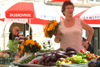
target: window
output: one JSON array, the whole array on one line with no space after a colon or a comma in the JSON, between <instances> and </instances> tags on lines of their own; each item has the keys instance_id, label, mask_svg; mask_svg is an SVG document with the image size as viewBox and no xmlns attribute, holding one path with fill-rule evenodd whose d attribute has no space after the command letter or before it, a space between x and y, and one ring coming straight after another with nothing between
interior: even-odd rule
<instances>
[{"instance_id":1,"label":"window","mask_svg":"<svg viewBox=\"0 0 100 67\"><path fill-rule=\"evenodd\" d=\"M88 0L91 1L95 1L93 0Z\"/></svg>"},{"instance_id":2,"label":"window","mask_svg":"<svg viewBox=\"0 0 100 67\"><path fill-rule=\"evenodd\" d=\"M100 0L88 0L89 3L100 3Z\"/></svg>"},{"instance_id":3,"label":"window","mask_svg":"<svg viewBox=\"0 0 100 67\"><path fill-rule=\"evenodd\" d=\"M96 0L96 2L100 2L100 0Z\"/></svg>"}]
</instances>

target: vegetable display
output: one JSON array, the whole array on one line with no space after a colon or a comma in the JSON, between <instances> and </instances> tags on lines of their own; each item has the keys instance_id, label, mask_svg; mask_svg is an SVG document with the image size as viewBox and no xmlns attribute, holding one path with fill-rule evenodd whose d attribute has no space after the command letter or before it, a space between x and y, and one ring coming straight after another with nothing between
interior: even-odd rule
<instances>
[{"instance_id":1,"label":"vegetable display","mask_svg":"<svg viewBox=\"0 0 100 67\"><path fill-rule=\"evenodd\" d=\"M92 54L88 51L82 49L78 52L73 48L69 47L68 48L67 47L65 51L58 50L50 51L41 52L43 51L37 52L36 51L35 55L33 55L21 60L19 63L22 64L30 64L28 65L32 64L36 64L44 66L59 66L63 64L82 64L80 63L88 64L88 67L100 67L100 57L98 55ZM94 61L95 60L97 61Z\"/></svg>"}]
</instances>

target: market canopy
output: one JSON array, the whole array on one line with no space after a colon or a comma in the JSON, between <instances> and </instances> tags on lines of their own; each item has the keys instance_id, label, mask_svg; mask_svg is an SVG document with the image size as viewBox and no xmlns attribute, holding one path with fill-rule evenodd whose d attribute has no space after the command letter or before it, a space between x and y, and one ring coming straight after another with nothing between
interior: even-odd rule
<instances>
[{"instance_id":1,"label":"market canopy","mask_svg":"<svg viewBox=\"0 0 100 67\"><path fill-rule=\"evenodd\" d=\"M35 17L35 15L33 3L19 2L15 4L8 9L5 13L6 14L6 18L31 18Z\"/></svg>"},{"instance_id":2,"label":"market canopy","mask_svg":"<svg viewBox=\"0 0 100 67\"><path fill-rule=\"evenodd\" d=\"M5 15L7 19L31 19L31 22L27 22L31 24L42 24L42 22L45 22L45 24L49 22L49 20L42 20L42 19L38 19L38 18L36 19L35 9L34 9L34 6L32 2L19 2L17 3L12 6L8 10L6 10ZM42 21L38 23L38 22L36 22L36 21ZM44 26L44 23L43 23ZM32 21L33 20L33 21ZM35 22L34 21L35 21Z\"/></svg>"},{"instance_id":3,"label":"market canopy","mask_svg":"<svg viewBox=\"0 0 100 67\"><path fill-rule=\"evenodd\" d=\"M31 19L31 23L29 22L27 23L34 24L42 24L43 25L48 23L50 19L51 20L54 20L61 21L61 19L65 19L53 9L51 8L53 7L42 4L30 2L19 2L17 3L12 6L7 10L6 9L5 15L7 19L29 19L27 20ZM40 21L42 22L39 22Z\"/></svg>"},{"instance_id":4,"label":"market canopy","mask_svg":"<svg viewBox=\"0 0 100 67\"><path fill-rule=\"evenodd\" d=\"M54 9L54 7L47 5L40 3L42 4L38 3L34 3L33 2L35 11L36 17L37 18L38 18L46 20L57 20L59 23L63 18L64 20L64 17Z\"/></svg>"},{"instance_id":5,"label":"market canopy","mask_svg":"<svg viewBox=\"0 0 100 67\"><path fill-rule=\"evenodd\" d=\"M100 24L100 8L99 10L100 6L95 6L93 7L92 7L81 12L75 15L74 17L80 18L86 22L88 24Z\"/></svg>"},{"instance_id":6,"label":"market canopy","mask_svg":"<svg viewBox=\"0 0 100 67\"><path fill-rule=\"evenodd\" d=\"M0 18L0 21L3 21L4 23L5 18Z\"/></svg>"},{"instance_id":7,"label":"market canopy","mask_svg":"<svg viewBox=\"0 0 100 67\"><path fill-rule=\"evenodd\" d=\"M35 19L31 19L31 24L39 24L46 25L49 21L50 20L46 20L38 18L33 18ZM29 25L29 21L28 19L28 23Z\"/></svg>"}]
</instances>

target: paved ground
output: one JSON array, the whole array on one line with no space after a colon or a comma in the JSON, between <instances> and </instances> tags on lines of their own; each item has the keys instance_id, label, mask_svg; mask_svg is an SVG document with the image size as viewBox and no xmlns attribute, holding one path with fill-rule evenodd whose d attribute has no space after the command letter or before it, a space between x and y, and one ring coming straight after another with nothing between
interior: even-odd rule
<instances>
[{"instance_id":1,"label":"paved ground","mask_svg":"<svg viewBox=\"0 0 100 67\"><path fill-rule=\"evenodd\" d=\"M0 64L0 67L9 67L9 65L4 65Z\"/></svg>"},{"instance_id":2,"label":"paved ground","mask_svg":"<svg viewBox=\"0 0 100 67\"><path fill-rule=\"evenodd\" d=\"M6 65L0 64L0 67L18 67L18 66Z\"/></svg>"}]
</instances>

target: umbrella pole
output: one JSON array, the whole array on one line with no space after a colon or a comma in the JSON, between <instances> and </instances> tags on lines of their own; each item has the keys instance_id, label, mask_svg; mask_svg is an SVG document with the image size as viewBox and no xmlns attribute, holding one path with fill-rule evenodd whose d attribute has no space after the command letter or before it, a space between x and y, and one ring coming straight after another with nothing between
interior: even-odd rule
<instances>
[{"instance_id":1,"label":"umbrella pole","mask_svg":"<svg viewBox=\"0 0 100 67\"><path fill-rule=\"evenodd\" d=\"M30 39L30 29L31 19L29 19L29 35L28 39Z\"/></svg>"}]
</instances>

